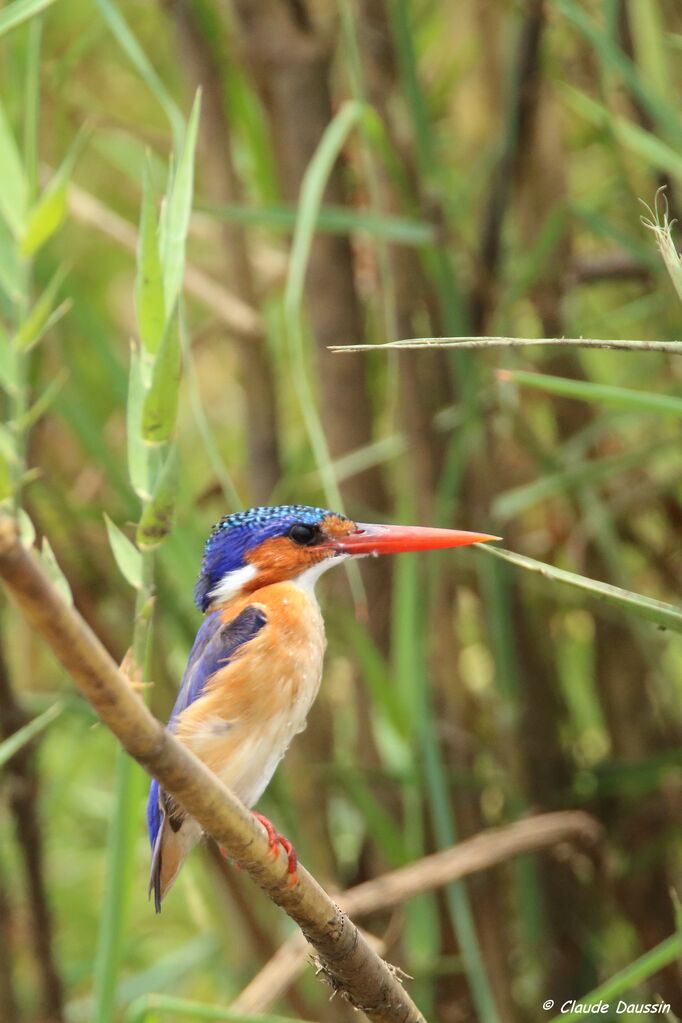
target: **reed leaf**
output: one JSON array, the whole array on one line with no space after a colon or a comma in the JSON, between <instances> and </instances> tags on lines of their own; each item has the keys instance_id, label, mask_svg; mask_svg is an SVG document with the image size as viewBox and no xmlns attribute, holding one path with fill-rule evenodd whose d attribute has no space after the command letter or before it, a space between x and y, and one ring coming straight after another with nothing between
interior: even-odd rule
<instances>
[{"instance_id":1,"label":"reed leaf","mask_svg":"<svg viewBox=\"0 0 682 1023\"><path fill-rule=\"evenodd\" d=\"M135 546L105 513L104 517L108 536L112 552L119 570L128 583L135 589L140 590L142 586L142 556Z\"/></svg>"},{"instance_id":2,"label":"reed leaf","mask_svg":"<svg viewBox=\"0 0 682 1023\"><path fill-rule=\"evenodd\" d=\"M165 201L159 239L163 277L165 305L168 316L175 305L181 288L184 271L186 241L193 199L194 177L194 161L201 106L201 93L197 92L179 154L173 171L170 189Z\"/></svg>"},{"instance_id":3,"label":"reed leaf","mask_svg":"<svg viewBox=\"0 0 682 1023\"><path fill-rule=\"evenodd\" d=\"M498 381L511 383L550 394L628 410L677 417L682 416L682 399L674 395L655 393L593 382L566 378L520 370L505 370L497 371Z\"/></svg>"},{"instance_id":4,"label":"reed leaf","mask_svg":"<svg viewBox=\"0 0 682 1023\"><path fill-rule=\"evenodd\" d=\"M14 236L18 238L22 233L28 206L28 185L22 160L3 105L0 102L0 179L3 183L0 193L0 212ZM2 22L2 18L6 11L0 12L0 27Z\"/></svg>"},{"instance_id":5,"label":"reed leaf","mask_svg":"<svg viewBox=\"0 0 682 1023\"><path fill-rule=\"evenodd\" d=\"M138 328L141 341L146 351L153 355L157 352L162 341L166 320L163 275L159 251L158 225L149 170L145 168L138 246L136 285L136 305Z\"/></svg>"},{"instance_id":6,"label":"reed leaf","mask_svg":"<svg viewBox=\"0 0 682 1023\"><path fill-rule=\"evenodd\" d=\"M607 604L632 613L654 624L661 629L670 629L676 632L682 632L682 609L670 604L568 571L553 566L535 559L496 547L489 547L484 549L487 555L501 559L517 567L539 575L546 579L576 588Z\"/></svg>"},{"instance_id":7,"label":"reed leaf","mask_svg":"<svg viewBox=\"0 0 682 1023\"><path fill-rule=\"evenodd\" d=\"M16 731L0 743L0 770L22 749L31 742L61 714L64 708L63 704L55 703L41 714Z\"/></svg>"},{"instance_id":8,"label":"reed leaf","mask_svg":"<svg viewBox=\"0 0 682 1023\"><path fill-rule=\"evenodd\" d=\"M181 350L179 330L179 313L176 309L167 324L161 344L152 368L151 382L143 401L141 426L143 439L147 444L154 445L166 444L172 437L177 413L181 372Z\"/></svg>"},{"instance_id":9,"label":"reed leaf","mask_svg":"<svg viewBox=\"0 0 682 1023\"><path fill-rule=\"evenodd\" d=\"M0 37L23 23L39 14L53 4L56 0L15 0L0 11Z\"/></svg>"}]
</instances>

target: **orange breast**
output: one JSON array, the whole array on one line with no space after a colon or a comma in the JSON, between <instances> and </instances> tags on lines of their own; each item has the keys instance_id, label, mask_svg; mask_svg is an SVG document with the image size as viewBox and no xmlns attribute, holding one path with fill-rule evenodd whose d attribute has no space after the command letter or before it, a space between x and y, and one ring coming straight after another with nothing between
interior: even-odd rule
<instances>
[{"instance_id":1,"label":"orange breast","mask_svg":"<svg viewBox=\"0 0 682 1023\"><path fill-rule=\"evenodd\" d=\"M294 735L305 727L307 715L319 689L325 645L323 621L315 598L294 584L287 582L263 587L253 594L230 602L223 610L223 619L228 623L248 605L255 605L266 611L267 623L253 639L246 643L231 663L214 674L207 684L204 694L180 715L176 723L175 733L250 806L259 798Z\"/></svg>"}]
</instances>

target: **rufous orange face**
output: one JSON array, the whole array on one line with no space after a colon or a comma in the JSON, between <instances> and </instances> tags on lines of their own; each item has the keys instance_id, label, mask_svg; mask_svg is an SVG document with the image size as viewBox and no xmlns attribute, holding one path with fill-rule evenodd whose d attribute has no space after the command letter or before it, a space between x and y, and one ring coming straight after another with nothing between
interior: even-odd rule
<instances>
[{"instance_id":1,"label":"rufous orange face","mask_svg":"<svg viewBox=\"0 0 682 1023\"><path fill-rule=\"evenodd\" d=\"M316 528L316 532L309 542L301 543L289 536L274 537L265 541L256 549L246 554L245 560L258 570L257 576L243 587L243 592L251 592L261 587L295 578L321 561L339 556L339 551L334 543L357 531L357 527L354 522L336 515L328 515Z\"/></svg>"}]
</instances>

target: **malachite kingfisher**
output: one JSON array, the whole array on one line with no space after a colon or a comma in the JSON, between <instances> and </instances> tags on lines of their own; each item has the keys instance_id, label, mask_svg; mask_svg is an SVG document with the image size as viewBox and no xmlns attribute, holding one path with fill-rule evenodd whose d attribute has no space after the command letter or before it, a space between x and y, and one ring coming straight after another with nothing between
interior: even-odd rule
<instances>
[{"instance_id":1,"label":"malachite kingfisher","mask_svg":"<svg viewBox=\"0 0 682 1023\"><path fill-rule=\"evenodd\" d=\"M446 529L357 523L342 515L322 508L297 505L255 508L225 516L213 529L207 541L194 599L205 617L197 633L168 727L189 748L250 808L259 800L294 736L305 728L306 718L319 689L326 641L323 621L313 588L323 572L351 557L458 547L498 539L486 534ZM201 827L152 780L148 803L148 823L152 854L150 886L157 912L190 849L201 839ZM274 856L281 846L287 854L291 884L296 882L296 855L290 843L261 815L255 814L267 830Z\"/></svg>"}]
</instances>

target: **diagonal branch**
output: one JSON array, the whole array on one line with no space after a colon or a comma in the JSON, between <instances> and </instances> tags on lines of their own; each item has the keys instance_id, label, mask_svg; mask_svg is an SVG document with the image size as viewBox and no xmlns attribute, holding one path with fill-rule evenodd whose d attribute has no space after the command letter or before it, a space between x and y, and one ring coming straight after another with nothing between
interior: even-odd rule
<instances>
[{"instance_id":1,"label":"diagonal branch","mask_svg":"<svg viewBox=\"0 0 682 1023\"><path fill-rule=\"evenodd\" d=\"M455 845L349 889L335 897L342 910L357 916L391 908L418 895L503 863L515 856L543 850L566 842L579 843L584 846L594 846L600 836L600 823L583 811L555 811L523 819L501 827L488 829ZM296 932L284 943L231 1004L231 1010L262 1014L284 994L304 967L306 958L305 944Z\"/></svg>"},{"instance_id":2,"label":"diagonal branch","mask_svg":"<svg viewBox=\"0 0 682 1023\"><path fill-rule=\"evenodd\" d=\"M21 545L15 522L7 515L0 517L0 576L29 623L42 635L105 725L115 734L125 749L217 840L274 902L287 911L314 947L318 960L333 987L376 1023L422 1023L423 1018L390 967L374 952L365 938L306 870L299 867L299 884L290 889L285 859L272 860L265 832L241 802L150 713L79 613L64 602L35 558Z\"/></svg>"}]
</instances>

